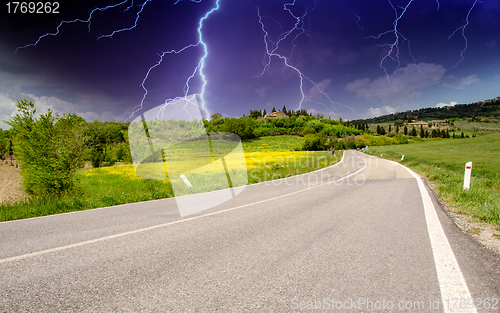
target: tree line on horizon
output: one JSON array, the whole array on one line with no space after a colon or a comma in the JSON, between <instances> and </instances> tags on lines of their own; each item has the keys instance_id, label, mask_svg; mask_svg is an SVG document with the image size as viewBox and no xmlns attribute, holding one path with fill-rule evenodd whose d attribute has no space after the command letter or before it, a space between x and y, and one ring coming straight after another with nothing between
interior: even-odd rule
<instances>
[{"instance_id":1,"label":"tree line on horizon","mask_svg":"<svg viewBox=\"0 0 500 313\"><path fill-rule=\"evenodd\" d=\"M489 101L469 103L470 104L459 104L452 106L448 106L437 108L424 108L380 116L367 119L359 119L352 122L374 124L401 121L408 121L419 120L423 121L456 119L469 118L473 120L477 120L483 117L481 120L486 122L491 121L496 121L500 120L500 98L496 98Z\"/></svg>"}]
</instances>

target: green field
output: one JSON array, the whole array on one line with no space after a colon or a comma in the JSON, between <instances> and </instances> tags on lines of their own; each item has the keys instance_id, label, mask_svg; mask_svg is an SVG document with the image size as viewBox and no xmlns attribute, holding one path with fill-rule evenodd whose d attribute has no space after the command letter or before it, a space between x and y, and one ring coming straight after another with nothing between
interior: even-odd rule
<instances>
[{"instance_id":1,"label":"green field","mask_svg":"<svg viewBox=\"0 0 500 313\"><path fill-rule=\"evenodd\" d=\"M405 155L403 163L429 179L436 187L439 197L452 206L455 212L471 215L482 221L500 225L500 133L496 132L474 138L456 139L450 139L435 141L430 141L404 145L369 147L369 152L378 155L383 154L384 157L400 160L402 155ZM471 187L469 191L463 191L463 181L465 162L473 161Z\"/></svg>"},{"instance_id":2,"label":"green field","mask_svg":"<svg viewBox=\"0 0 500 313\"><path fill-rule=\"evenodd\" d=\"M301 147L304 141L303 137L287 135L277 136L263 137L243 142L243 147L246 152L263 151L289 151L300 150Z\"/></svg>"},{"instance_id":3,"label":"green field","mask_svg":"<svg viewBox=\"0 0 500 313\"><path fill-rule=\"evenodd\" d=\"M175 193L173 187L183 185L178 183L179 177L173 179L177 180L177 185L169 179L144 179L138 176L133 164L87 169L82 169L76 176L80 186L76 194L71 194L58 198L33 198L26 202L20 203L0 204L0 221L19 219L108 206L173 197L177 194L185 195L194 191L184 187ZM309 172L337 163L341 157L341 151L332 157L325 151L318 152L294 151L301 147L304 139L298 136L275 136L273 137L264 137L250 141L243 141L243 147L246 165L242 170L247 171L249 184L272 180ZM193 142L187 142L184 146L178 145L169 151L167 157L171 157L171 171L175 172L175 165L193 167L204 165L200 160L203 153L192 148ZM157 173L162 173L164 163L150 163L151 168L146 167L141 169L142 173L147 173L148 169ZM220 187L211 180L211 184L197 184L203 188L197 188L194 192L200 192L209 191ZM181 158L184 152L190 155L192 159L186 158ZM200 181L207 180L206 177L198 177ZM233 185L241 185L237 182L231 181ZM225 162L232 162L228 158Z\"/></svg>"},{"instance_id":4,"label":"green field","mask_svg":"<svg viewBox=\"0 0 500 313\"><path fill-rule=\"evenodd\" d=\"M469 131L477 132L494 131L500 131L500 123L496 122L487 123L483 122L471 122L464 120L458 120L454 122L454 126L457 128L464 130L464 132Z\"/></svg>"}]
</instances>

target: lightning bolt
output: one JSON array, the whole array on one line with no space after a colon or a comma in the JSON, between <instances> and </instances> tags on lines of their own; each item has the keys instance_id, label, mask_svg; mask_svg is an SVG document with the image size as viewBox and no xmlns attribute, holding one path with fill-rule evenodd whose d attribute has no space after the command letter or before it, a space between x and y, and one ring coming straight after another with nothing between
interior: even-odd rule
<instances>
[{"instance_id":1,"label":"lightning bolt","mask_svg":"<svg viewBox=\"0 0 500 313\"><path fill-rule=\"evenodd\" d=\"M139 5L138 5L140 8L141 9L137 12L135 22L133 26L117 30L109 34L103 35L98 36L97 39L98 40L102 38L110 38L117 33L118 33L131 30L136 27L141 14L146 4L152 0L146 0L146 1ZM131 8L133 5L133 0L131 4L124 12ZM90 23L89 25L89 33L90 31Z\"/></svg>"},{"instance_id":2,"label":"lightning bolt","mask_svg":"<svg viewBox=\"0 0 500 313\"><path fill-rule=\"evenodd\" d=\"M383 47L389 47L389 50L385 56L381 60L379 65L383 70L386 76L388 84L390 84L389 74L386 67L385 68L384 63L388 58L398 64L394 70L395 71L401 67L402 62L400 56L400 48L406 41L407 45L408 53L413 60L413 64L417 67L420 73L425 76L421 71L417 64L416 65L416 60L411 51L410 45L411 43L398 29L399 22L406 12L408 8L414 0L410 0L404 7L401 6L395 7L391 0L388 1L394 11L395 17L393 24L393 28L387 31L381 33L375 36L371 36L364 38L367 39L369 38L378 40L383 36L387 34L393 34L395 39L393 43L387 44L380 44L376 46ZM398 12L398 8L401 9L401 13Z\"/></svg>"},{"instance_id":3,"label":"lightning bolt","mask_svg":"<svg viewBox=\"0 0 500 313\"><path fill-rule=\"evenodd\" d=\"M219 0L216 0L216 5L201 18L198 24L197 33L198 31L198 42L194 44L190 44L179 50L173 50L165 52L159 55L160 59L156 64L149 68L140 86L145 90L140 104L134 108L132 114L127 120L129 120L139 111L143 108L143 104L148 92L145 84L151 71L162 63L163 57L167 54L178 54L190 48L201 46L203 49L204 53L191 75L188 77L184 86L184 96L182 97L170 98L165 100L163 105L158 113L158 118L160 115L163 117L164 112L169 103L176 103L182 100L187 101L183 109L189 114L186 108L187 104L193 104L197 97L189 97L188 95L190 88L189 82L199 73L202 82L201 91L199 95L201 102L201 108L205 113L207 117L210 116L209 110L206 106L205 95L205 89L208 82L203 71L204 70L205 60L208 55L208 49L206 44L203 40L203 35L202 30L204 21L215 11L219 10ZM191 0L194 2L198 3L202 0ZM176 4L180 1L178 0Z\"/></svg>"},{"instance_id":4,"label":"lightning bolt","mask_svg":"<svg viewBox=\"0 0 500 313\"><path fill-rule=\"evenodd\" d=\"M100 8L96 8L92 10L87 19L88 20L76 19L68 21L61 21L59 25L56 28L56 32L52 33L46 33L43 35L41 35L35 43L24 45L26 46L19 47L16 49L15 54L17 53L19 49L23 49L31 46L35 46L44 38L50 36L56 36L60 33L60 29L63 24L67 24L79 22L88 24L88 31L90 34L91 28L91 22L93 14L97 11L99 11L103 12L110 9L120 6L129 1L127 0L122 1L122 2L112 5ZM133 5L133 0L132 3L128 8L124 10L124 12L131 8ZM148 2L152 0L148 0L143 4L144 6L146 2Z\"/></svg>"},{"instance_id":5,"label":"lightning bolt","mask_svg":"<svg viewBox=\"0 0 500 313\"><path fill-rule=\"evenodd\" d=\"M273 58L278 58L283 62L284 66L281 74L284 75L284 69L287 68L296 73L299 79L300 100L298 106L299 111L305 101L316 103L324 106L329 111L335 113L323 103L309 99L306 95L304 83L310 82L330 103L332 106L339 105L347 107L359 116L353 109L338 102L333 101L329 95L325 92L325 88L323 84L315 82L304 74L299 68L291 63L291 59L296 51L300 52L297 46L297 39L303 35L311 36L309 30L305 28L306 20L310 11L314 10L316 6L316 2L314 2L314 6L311 10L307 9L302 15L297 15L292 12L292 7L295 6L296 0L283 4L283 10L287 12L295 21L294 26L282 33L278 36L276 40L272 40L270 33L266 30L266 26L264 22L264 18L270 19L276 23L282 28L282 24L272 17L262 16L259 5L253 4L256 8L259 23L262 29L266 55L263 60L263 70L257 77L262 77L266 72L271 74L270 69ZM281 43L290 38L291 38L292 48L288 57L278 51Z\"/></svg>"},{"instance_id":6,"label":"lightning bolt","mask_svg":"<svg viewBox=\"0 0 500 313\"><path fill-rule=\"evenodd\" d=\"M457 28L448 38L449 41L453 35L454 36L460 29L461 31L462 36L464 39L465 45L464 49L460 52L461 58L453 67L457 67L465 58L464 59L464 54L468 47L468 40L466 36L465 35L465 30L469 23L469 17L471 13L478 1L479 0L475 0L471 8L470 8L466 17L466 23L462 26Z\"/></svg>"},{"instance_id":7,"label":"lightning bolt","mask_svg":"<svg viewBox=\"0 0 500 313\"><path fill-rule=\"evenodd\" d=\"M190 87L189 83L198 73L202 81L201 91L199 95L201 100L201 107L208 116L209 112L206 106L205 95L205 89L208 82L204 73L205 60L208 55L208 50L207 46L203 40L203 35L202 30L204 21L215 11L219 9L219 0L216 0L216 6L208 12L200 19L197 30L198 34L198 42L193 44L188 45L178 50L172 50L163 52L159 54L159 61L148 69L145 76L139 86L145 91L139 105L135 106L131 115L128 120L132 118L137 112L143 108L143 105L148 93L146 86L146 82L151 71L160 65L167 54L179 54L188 49L201 46L203 49L203 55L199 61L193 72L187 79L183 89L184 93L184 97L179 97L165 100L165 105L159 110L162 115L167 103L183 99L187 101L186 105L193 102L194 97L188 97ZM78 23L86 23L90 34L93 15L97 11L103 12L126 4L129 0L125 0L115 4L98 8L94 8L90 13L87 19L78 19L61 21L57 27L55 32L51 33L49 32L42 35L33 43L17 48L15 54L20 49L38 45L43 39L49 36L56 36L61 32L61 27L65 24ZM129 31L137 27L139 19L145 7L151 0L147 0L135 6L139 6L134 23L132 26L115 30L108 34L99 34L97 40L104 38L111 38L115 35L122 32ZM134 0L121 12L125 12L134 7ZM190 0L190 2L199 3L203 0ZM175 5L183 0L178 0L173 4Z\"/></svg>"},{"instance_id":8,"label":"lightning bolt","mask_svg":"<svg viewBox=\"0 0 500 313\"><path fill-rule=\"evenodd\" d=\"M357 27L360 29L361 29L362 32L364 32L364 28L361 26L360 26L359 22L361 19L362 18L354 13L352 14L357 18L356 23Z\"/></svg>"}]
</instances>

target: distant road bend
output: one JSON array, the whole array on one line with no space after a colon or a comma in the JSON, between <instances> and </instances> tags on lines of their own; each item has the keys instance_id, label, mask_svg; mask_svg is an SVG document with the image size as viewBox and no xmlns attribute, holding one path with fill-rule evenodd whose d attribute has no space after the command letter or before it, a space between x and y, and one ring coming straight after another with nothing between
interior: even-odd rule
<instances>
[{"instance_id":1,"label":"distant road bend","mask_svg":"<svg viewBox=\"0 0 500 313\"><path fill-rule=\"evenodd\" d=\"M350 312L389 312L393 311L430 312L500 312L500 261L497 255L481 246L468 235L461 232L441 208L435 197L419 177L397 163L368 156L356 151L346 151L341 163L319 171L276 181L250 185L235 198L209 210L181 218L174 198L92 210L0 223L0 312L119 311L195 312L206 311L284 312L317 309Z\"/></svg>"}]
</instances>

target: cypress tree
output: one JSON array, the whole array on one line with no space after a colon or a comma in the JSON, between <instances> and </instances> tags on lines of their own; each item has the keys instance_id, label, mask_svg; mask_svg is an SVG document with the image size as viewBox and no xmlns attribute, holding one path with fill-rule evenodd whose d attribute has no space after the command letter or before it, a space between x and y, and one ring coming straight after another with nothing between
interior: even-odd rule
<instances>
[{"instance_id":1,"label":"cypress tree","mask_svg":"<svg viewBox=\"0 0 500 313\"><path fill-rule=\"evenodd\" d=\"M8 153L10 160L10 165L14 165L12 163L13 152L13 148L12 139L9 139L9 146Z\"/></svg>"},{"instance_id":2,"label":"cypress tree","mask_svg":"<svg viewBox=\"0 0 500 313\"><path fill-rule=\"evenodd\" d=\"M417 133L414 125L412 128L411 136L412 136L416 137L417 135Z\"/></svg>"}]
</instances>

